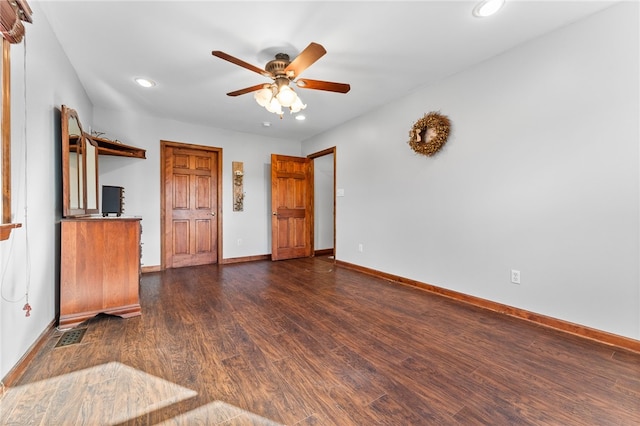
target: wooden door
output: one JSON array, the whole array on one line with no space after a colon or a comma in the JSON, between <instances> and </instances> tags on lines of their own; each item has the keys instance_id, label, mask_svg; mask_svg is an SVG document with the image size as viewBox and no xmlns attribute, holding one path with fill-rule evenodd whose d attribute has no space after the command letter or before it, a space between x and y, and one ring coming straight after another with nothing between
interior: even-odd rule
<instances>
[{"instance_id":1,"label":"wooden door","mask_svg":"<svg viewBox=\"0 0 640 426\"><path fill-rule=\"evenodd\" d=\"M163 239L164 267L171 268L216 263L218 259L218 239L219 217L218 197L220 188L218 182L220 158L219 149L181 144L163 143L163 171L164 235Z\"/></svg>"},{"instance_id":2,"label":"wooden door","mask_svg":"<svg viewBox=\"0 0 640 426\"><path fill-rule=\"evenodd\" d=\"M272 198L272 260L280 260L303 257L310 257L313 251L313 163L311 159L272 154L271 158Z\"/></svg>"}]
</instances>

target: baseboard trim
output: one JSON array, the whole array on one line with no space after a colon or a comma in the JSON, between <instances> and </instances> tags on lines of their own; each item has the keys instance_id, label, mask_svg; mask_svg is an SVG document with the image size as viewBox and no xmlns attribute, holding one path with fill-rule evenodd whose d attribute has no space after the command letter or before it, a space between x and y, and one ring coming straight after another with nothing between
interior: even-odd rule
<instances>
[{"instance_id":1,"label":"baseboard trim","mask_svg":"<svg viewBox=\"0 0 640 426\"><path fill-rule=\"evenodd\" d=\"M264 260L268 260L272 259L270 254L265 254L263 255L259 255L240 257L223 259L221 263L224 264L230 264L248 262L259 261Z\"/></svg>"},{"instance_id":2,"label":"baseboard trim","mask_svg":"<svg viewBox=\"0 0 640 426\"><path fill-rule=\"evenodd\" d=\"M264 260L271 260L271 254L265 254L263 255L257 255L241 257L231 258L222 259L220 264L232 264L237 263L250 262ZM159 272L163 270L159 264L155 266L145 266L141 268L141 273Z\"/></svg>"},{"instance_id":3,"label":"baseboard trim","mask_svg":"<svg viewBox=\"0 0 640 426\"><path fill-rule=\"evenodd\" d=\"M399 284L411 286L452 299L499 313L524 320L557 330L616 347L640 353L640 341L578 324L555 318L481 298L450 290L385 272L342 261L336 260L334 264L391 281Z\"/></svg>"},{"instance_id":4,"label":"baseboard trim","mask_svg":"<svg viewBox=\"0 0 640 426\"><path fill-rule=\"evenodd\" d=\"M334 249L332 248L328 248L330 249L323 249L315 250L314 252L314 256L323 256L334 255Z\"/></svg>"},{"instance_id":5,"label":"baseboard trim","mask_svg":"<svg viewBox=\"0 0 640 426\"><path fill-rule=\"evenodd\" d=\"M17 381L22 375L40 350L47 342L53 330L55 330L56 324L56 319L54 318L27 351L14 367L12 368L2 380L5 387L10 387L17 382Z\"/></svg>"}]
</instances>

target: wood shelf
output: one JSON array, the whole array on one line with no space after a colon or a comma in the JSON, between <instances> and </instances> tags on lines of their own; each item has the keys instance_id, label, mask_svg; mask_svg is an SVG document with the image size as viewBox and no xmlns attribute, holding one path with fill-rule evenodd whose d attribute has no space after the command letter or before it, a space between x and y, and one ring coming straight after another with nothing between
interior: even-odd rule
<instances>
[{"instance_id":1,"label":"wood shelf","mask_svg":"<svg viewBox=\"0 0 640 426\"><path fill-rule=\"evenodd\" d=\"M91 136L91 138L98 146L98 155L106 155L130 157L137 158L146 159L146 150L103 138Z\"/></svg>"},{"instance_id":2,"label":"wood shelf","mask_svg":"<svg viewBox=\"0 0 640 426\"><path fill-rule=\"evenodd\" d=\"M2 241L7 240L10 236L10 234L13 229L22 227L22 223L12 223L8 224L0 224L0 241Z\"/></svg>"}]
</instances>

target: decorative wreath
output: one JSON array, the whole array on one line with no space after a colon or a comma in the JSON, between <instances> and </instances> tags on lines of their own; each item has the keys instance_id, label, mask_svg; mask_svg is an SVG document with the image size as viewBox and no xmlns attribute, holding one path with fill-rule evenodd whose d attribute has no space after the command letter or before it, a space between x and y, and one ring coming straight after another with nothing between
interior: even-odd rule
<instances>
[{"instance_id":1,"label":"decorative wreath","mask_svg":"<svg viewBox=\"0 0 640 426\"><path fill-rule=\"evenodd\" d=\"M409 133L410 137L409 144L416 153L428 156L434 155L447 141L450 131L450 121L448 117L440 114L439 112L431 112L426 114L415 123Z\"/></svg>"}]
</instances>

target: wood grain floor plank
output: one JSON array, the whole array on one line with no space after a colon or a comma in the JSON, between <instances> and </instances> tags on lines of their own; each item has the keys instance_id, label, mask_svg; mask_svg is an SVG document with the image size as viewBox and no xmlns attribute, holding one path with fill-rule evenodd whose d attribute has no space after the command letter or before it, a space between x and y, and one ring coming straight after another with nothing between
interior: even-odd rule
<instances>
[{"instance_id":1,"label":"wood grain floor plank","mask_svg":"<svg viewBox=\"0 0 640 426\"><path fill-rule=\"evenodd\" d=\"M402 367L402 361L390 360L385 357L378 347L364 350L346 345L340 350L341 356L343 356L363 374L378 382L387 395L407 410L415 413L429 422L442 422L449 414L458 411L461 407L460 400L445 400L436 393L429 391L430 382L429 377L419 375Z\"/></svg>"},{"instance_id":2,"label":"wood grain floor plank","mask_svg":"<svg viewBox=\"0 0 640 426\"><path fill-rule=\"evenodd\" d=\"M546 328L403 285L337 266L325 257L276 262L264 261L174 269L142 275L140 294L142 316L126 320L101 314L80 326L88 328L81 343L54 349L61 332L54 330L15 386L29 392L14 400L5 396L0 402L0 411L18 424L37 423L38 418L52 419L53 424L80 423L130 425L169 424L341 425L494 424L533 425L640 424L640 355ZM75 377L75 373L96 368L103 376ZM126 407L123 418L117 418L119 407ZM156 395L164 402L156 405L151 396ZM95 402L86 399L90 394L99 398ZM123 379L122 370L134 378Z\"/></svg>"}]
</instances>

